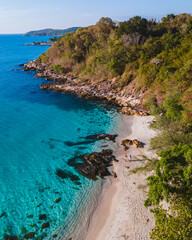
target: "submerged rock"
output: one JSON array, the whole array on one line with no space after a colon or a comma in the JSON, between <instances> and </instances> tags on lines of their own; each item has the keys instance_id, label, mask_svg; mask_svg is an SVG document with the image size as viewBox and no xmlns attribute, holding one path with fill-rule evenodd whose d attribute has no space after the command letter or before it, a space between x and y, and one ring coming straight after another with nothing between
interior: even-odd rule
<instances>
[{"instance_id":1,"label":"submerged rock","mask_svg":"<svg viewBox=\"0 0 192 240\"><path fill-rule=\"evenodd\" d=\"M65 141L64 144L70 147L74 146L85 145L90 144L96 142L92 140L88 140L90 141L83 141L75 142L69 141Z\"/></svg>"},{"instance_id":2,"label":"submerged rock","mask_svg":"<svg viewBox=\"0 0 192 240\"><path fill-rule=\"evenodd\" d=\"M56 170L56 175L61 178L63 179L67 179L68 178L72 181L77 185L78 185L82 184L78 181L80 181L80 178L76 175L75 175L70 171L59 169Z\"/></svg>"},{"instance_id":3,"label":"submerged rock","mask_svg":"<svg viewBox=\"0 0 192 240\"><path fill-rule=\"evenodd\" d=\"M47 219L47 218L46 214L42 214L40 215L39 216L39 220L43 220Z\"/></svg>"},{"instance_id":4,"label":"submerged rock","mask_svg":"<svg viewBox=\"0 0 192 240\"><path fill-rule=\"evenodd\" d=\"M24 236L24 239L30 239L34 238L35 234L35 232L30 232Z\"/></svg>"},{"instance_id":5,"label":"submerged rock","mask_svg":"<svg viewBox=\"0 0 192 240\"><path fill-rule=\"evenodd\" d=\"M74 184L78 186L79 185L81 185L81 182L75 181L74 180Z\"/></svg>"},{"instance_id":6,"label":"submerged rock","mask_svg":"<svg viewBox=\"0 0 192 240\"><path fill-rule=\"evenodd\" d=\"M7 213L5 212L3 212L0 216L0 218L5 217L7 217Z\"/></svg>"},{"instance_id":7,"label":"submerged rock","mask_svg":"<svg viewBox=\"0 0 192 240\"><path fill-rule=\"evenodd\" d=\"M50 227L50 223L48 222L44 223L43 223L41 228L44 229L42 228L46 228Z\"/></svg>"},{"instance_id":8,"label":"submerged rock","mask_svg":"<svg viewBox=\"0 0 192 240\"><path fill-rule=\"evenodd\" d=\"M36 206L37 207L39 207L43 204L41 203Z\"/></svg>"},{"instance_id":9,"label":"submerged rock","mask_svg":"<svg viewBox=\"0 0 192 240\"><path fill-rule=\"evenodd\" d=\"M27 229L23 226L21 228L21 234L27 233Z\"/></svg>"},{"instance_id":10,"label":"submerged rock","mask_svg":"<svg viewBox=\"0 0 192 240\"><path fill-rule=\"evenodd\" d=\"M61 197L60 197L56 199L55 202L56 203L60 202L61 201Z\"/></svg>"},{"instance_id":11,"label":"submerged rock","mask_svg":"<svg viewBox=\"0 0 192 240\"><path fill-rule=\"evenodd\" d=\"M38 225L35 223L28 225L32 227L34 228L39 229Z\"/></svg>"},{"instance_id":12,"label":"submerged rock","mask_svg":"<svg viewBox=\"0 0 192 240\"><path fill-rule=\"evenodd\" d=\"M68 164L71 166L75 167L76 170L82 175L88 178L93 180L97 180L98 179L97 176L99 176L102 178L104 178L106 176L110 176L111 174L108 169L109 166L111 166L113 161L116 160L114 156L112 155L113 151L108 149L107 150L103 150L100 152L96 152L79 156L73 158L68 161ZM81 162L78 161L80 160Z\"/></svg>"},{"instance_id":13,"label":"submerged rock","mask_svg":"<svg viewBox=\"0 0 192 240\"><path fill-rule=\"evenodd\" d=\"M18 240L20 239L16 236L14 236L4 235L3 240Z\"/></svg>"},{"instance_id":14,"label":"submerged rock","mask_svg":"<svg viewBox=\"0 0 192 240\"><path fill-rule=\"evenodd\" d=\"M56 175L61 178L63 179L67 178L68 175L67 174L64 170L58 169L56 171Z\"/></svg>"},{"instance_id":15,"label":"submerged rock","mask_svg":"<svg viewBox=\"0 0 192 240\"><path fill-rule=\"evenodd\" d=\"M75 175L71 175L70 177L71 181L79 181L81 179L79 177Z\"/></svg>"}]
</instances>

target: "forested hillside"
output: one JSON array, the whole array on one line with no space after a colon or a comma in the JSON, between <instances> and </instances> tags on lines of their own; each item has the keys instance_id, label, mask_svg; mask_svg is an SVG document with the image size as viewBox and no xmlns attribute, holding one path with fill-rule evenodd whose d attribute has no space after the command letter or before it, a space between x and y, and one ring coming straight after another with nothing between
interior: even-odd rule
<instances>
[{"instance_id":1,"label":"forested hillside","mask_svg":"<svg viewBox=\"0 0 192 240\"><path fill-rule=\"evenodd\" d=\"M99 81L103 80L110 81L114 78L118 78L118 88L123 88L132 83L136 91L143 90L148 90L144 101L146 105L152 101L161 103L164 98L175 92L184 110L183 117L187 119L192 117L191 106L188 102L192 92L191 84L192 76L192 16L188 14L181 14L179 15L169 15L165 17L158 23L154 20L147 20L137 16L126 21L115 24L110 18L101 18L97 24L86 28L80 28L74 33L67 33L64 37L60 37L57 41L46 53L41 55L38 59L42 62L51 64L50 68L64 73L71 72L76 76L87 79Z\"/></svg>"},{"instance_id":2,"label":"forested hillside","mask_svg":"<svg viewBox=\"0 0 192 240\"><path fill-rule=\"evenodd\" d=\"M116 87L117 91L124 89L134 88L135 92L143 91L143 107L150 109L151 113L156 116L156 120L153 124L153 127L161 130L161 133L151 141L151 147L159 152L160 160L156 161L155 169L155 174L148 178L149 184L149 193L145 205L149 206L153 209L156 219L156 225L151 235L151 239L180 240L191 239L192 233L192 16L189 14L181 14L176 16L172 14L164 17L159 23L152 19L148 20L137 16L123 22L117 24L108 18L101 18L96 25L78 29L75 33L70 33L58 39L48 51L40 56L38 61L44 63L50 63L50 68L62 73L71 73L83 80L99 82L104 81L113 83L115 78L118 83ZM169 202L169 209L162 207L163 200Z\"/></svg>"}]
</instances>

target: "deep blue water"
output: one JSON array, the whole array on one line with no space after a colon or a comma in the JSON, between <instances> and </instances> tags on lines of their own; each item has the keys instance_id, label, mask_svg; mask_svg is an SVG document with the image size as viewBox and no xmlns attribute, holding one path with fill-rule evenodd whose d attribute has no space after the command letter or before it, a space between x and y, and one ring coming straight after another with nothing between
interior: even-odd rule
<instances>
[{"instance_id":1,"label":"deep blue water","mask_svg":"<svg viewBox=\"0 0 192 240\"><path fill-rule=\"evenodd\" d=\"M47 50L48 46L25 46L22 44L37 41L46 40L50 37L24 37L20 35L0 35L0 239L3 239L3 234L12 235L16 235L22 238L27 232L35 232L37 237L48 238L54 234L58 234L57 239L64 239L74 234L74 228L77 232L83 229L83 222L90 209L97 194L100 190L103 183L100 179L96 182L87 179L78 174L73 168L67 165L67 160L75 155L87 153L94 151L99 151L101 143L96 143L72 146L68 146L64 143L67 141L77 142L82 141L84 137L90 134L103 133L114 133L118 118L117 113L113 110L107 110L100 104L78 98L72 95L66 95L40 90L38 85L46 80L34 78L35 72L12 71L22 67L18 67L18 65L38 57L38 55ZM56 175L56 168L68 170L72 172L80 178L81 185L76 185L69 179L63 180ZM50 222L50 227L42 230L41 227L44 222ZM39 214L46 214L47 220L39 220ZM60 202L54 203L57 198L61 198Z\"/></svg>"}]
</instances>

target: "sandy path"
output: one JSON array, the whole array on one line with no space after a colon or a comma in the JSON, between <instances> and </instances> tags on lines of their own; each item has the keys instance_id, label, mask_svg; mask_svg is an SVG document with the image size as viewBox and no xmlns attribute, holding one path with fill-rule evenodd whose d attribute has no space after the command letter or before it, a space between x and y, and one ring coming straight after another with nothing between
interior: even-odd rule
<instances>
[{"instance_id":1,"label":"sandy path","mask_svg":"<svg viewBox=\"0 0 192 240\"><path fill-rule=\"evenodd\" d=\"M152 121L153 117L149 116L146 117L128 116L123 115L118 127L117 131L119 135L117 141L119 145L123 139L137 139L145 143L144 148L135 148L134 146L130 146L129 150L125 153L132 156L132 162L125 162L124 158L125 150L120 146L116 154L116 156L120 163L114 163L114 170L117 174L117 179L114 179L112 184L105 193L102 201L93 216L86 240L145 240L149 239L149 233L154 225L154 220L153 215L144 206L144 201L146 198L146 194L142 189L138 189L138 186L146 183L146 176L135 174L128 175L130 170L144 163L141 161L137 161L139 155L145 155L148 157L153 157L154 153L148 150L149 146L150 138L154 136L155 132L149 128L149 123Z\"/></svg>"}]
</instances>

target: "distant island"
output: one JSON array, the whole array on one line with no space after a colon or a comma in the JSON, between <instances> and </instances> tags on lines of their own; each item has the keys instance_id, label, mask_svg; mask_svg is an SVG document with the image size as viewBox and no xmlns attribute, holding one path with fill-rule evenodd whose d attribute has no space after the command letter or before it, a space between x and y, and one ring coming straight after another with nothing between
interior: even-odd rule
<instances>
[{"instance_id":1,"label":"distant island","mask_svg":"<svg viewBox=\"0 0 192 240\"><path fill-rule=\"evenodd\" d=\"M62 36L66 34L67 33L72 32L76 32L76 30L80 27L71 27L73 28L62 29L64 30L56 29L45 29L33 31L28 32L23 35L25 36Z\"/></svg>"}]
</instances>

